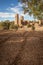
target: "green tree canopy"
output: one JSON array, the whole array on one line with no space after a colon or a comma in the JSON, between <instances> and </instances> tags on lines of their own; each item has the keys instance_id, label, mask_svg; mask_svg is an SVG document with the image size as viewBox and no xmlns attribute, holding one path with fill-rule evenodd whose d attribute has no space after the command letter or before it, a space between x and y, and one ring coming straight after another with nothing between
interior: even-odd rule
<instances>
[{"instance_id":1,"label":"green tree canopy","mask_svg":"<svg viewBox=\"0 0 43 65\"><path fill-rule=\"evenodd\" d=\"M33 18L41 19L42 21L43 17L43 0L19 0L22 4L23 2L23 7L24 13L28 13L29 15L33 15L35 17Z\"/></svg>"}]
</instances>

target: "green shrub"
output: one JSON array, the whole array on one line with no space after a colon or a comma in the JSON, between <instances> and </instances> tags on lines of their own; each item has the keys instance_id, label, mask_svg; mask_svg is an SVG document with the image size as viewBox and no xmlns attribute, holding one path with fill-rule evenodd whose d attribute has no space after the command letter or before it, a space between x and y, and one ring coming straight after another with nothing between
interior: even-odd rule
<instances>
[{"instance_id":1,"label":"green shrub","mask_svg":"<svg viewBox=\"0 0 43 65\"><path fill-rule=\"evenodd\" d=\"M30 27L32 26L29 24L27 24L28 29Z\"/></svg>"},{"instance_id":2,"label":"green shrub","mask_svg":"<svg viewBox=\"0 0 43 65\"><path fill-rule=\"evenodd\" d=\"M0 30L2 30L3 29L2 22L0 22Z\"/></svg>"},{"instance_id":3,"label":"green shrub","mask_svg":"<svg viewBox=\"0 0 43 65\"><path fill-rule=\"evenodd\" d=\"M11 22L10 25L10 29L14 29L14 22Z\"/></svg>"},{"instance_id":4,"label":"green shrub","mask_svg":"<svg viewBox=\"0 0 43 65\"><path fill-rule=\"evenodd\" d=\"M8 30L10 26L10 22L5 22L7 21L3 22L2 21L2 26L4 30L7 29Z\"/></svg>"},{"instance_id":5,"label":"green shrub","mask_svg":"<svg viewBox=\"0 0 43 65\"><path fill-rule=\"evenodd\" d=\"M18 30L19 25L18 27L18 25L14 25L14 29L17 30Z\"/></svg>"},{"instance_id":6,"label":"green shrub","mask_svg":"<svg viewBox=\"0 0 43 65\"><path fill-rule=\"evenodd\" d=\"M35 26L33 24L32 26L32 30L35 30Z\"/></svg>"},{"instance_id":7,"label":"green shrub","mask_svg":"<svg viewBox=\"0 0 43 65\"><path fill-rule=\"evenodd\" d=\"M18 30L18 28L19 26L14 24L14 22L11 22L10 27L11 30Z\"/></svg>"}]
</instances>

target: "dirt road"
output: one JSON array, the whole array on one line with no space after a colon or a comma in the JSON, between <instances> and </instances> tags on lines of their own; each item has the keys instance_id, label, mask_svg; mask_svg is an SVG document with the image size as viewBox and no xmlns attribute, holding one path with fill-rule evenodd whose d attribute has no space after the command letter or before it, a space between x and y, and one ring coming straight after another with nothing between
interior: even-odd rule
<instances>
[{"instance_id":1,"label":"dirt road","mask_svg":"<svg viewBox=\"0 0 43 65\"><path fill-rule=\"evenodd\" d=\"M14 31L0 35L0 65L43 65L43 32L38 32L34 31L30 32L24 31L26 32L12 32Z\"/></svg>"}]
</instances>

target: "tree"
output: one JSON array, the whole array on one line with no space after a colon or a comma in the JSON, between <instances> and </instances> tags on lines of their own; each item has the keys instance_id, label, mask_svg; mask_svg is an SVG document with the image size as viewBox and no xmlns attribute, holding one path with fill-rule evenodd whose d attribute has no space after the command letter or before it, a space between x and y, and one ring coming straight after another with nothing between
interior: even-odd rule
<instances>
[{"instance_id":1,"label":"tree","mask_svg":"<svg viewBox=\"0 0 43 65\"><path fill-rule=\"evenodd\" d=\"M18 30L18 27L20 26L16 25L15 24L13 20L10 24L10 29L17 30Z\"/></svg>"},{"instance_id":2,"label":"tree","mask_svg":"<svg viewBox=\"0 0 43 65\"><path fill-rule=\"evenodd\" d=\"M0 30L4 29L3 28L2 23L4 21L1 21L0 24Z\"/></svg>"},{"instance_id":3,"label":"tree","mask_svg":"<svg viewBox=\"0 0 43 65\"><path fill-rule=\"evenodd\" d=\"M14 22L13 20L10 24L10 29L14 29Z\"/></svg>"},{"instance_id":4,"label":"tree","mask_svg":"<svg viewBox=\"0 0 43 65\"><path fill-rule=\"evenodd\" d=\"M8 20L4 20L6 21L2 22L3 29L9 29L10 25L10 21Z\"/></svg>"},{"instance_id":5,"label":"tree","mask_svg":"<svg viewBox=\"0 0 43 65\"><path fill-rule=\"evenodd\" d=\"M42 20L43 18L43 0L19 0L22 4L23 2L23 7L24 13L28 13L29 15L33 15L35 19L36 18Z\"/></svg>"},{"instance_id":6,"label":"tree","mask_svg":"<svg viewBox=\"0 0 43 65\"><path fill-rule=\"evenodd\" d=\"M32 29L34 32L35 29L34 22L32 25Z\"/></svg>"}]
</instances>

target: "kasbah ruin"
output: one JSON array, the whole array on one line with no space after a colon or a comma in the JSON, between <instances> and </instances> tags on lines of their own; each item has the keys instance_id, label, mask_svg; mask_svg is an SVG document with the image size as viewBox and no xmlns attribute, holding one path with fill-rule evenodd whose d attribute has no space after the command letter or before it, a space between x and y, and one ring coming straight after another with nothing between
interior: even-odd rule
<instances>
[{"instance_id":1,"label":"kasbah ruin","mask_svg":"<svg viewBox=\"0 0 43 65\"><path fill-rule=\"evenodd\" d=\"M19 14L15 14L15 23L14 21L15 25L23 26L26 30L27 28L27 26L25 25L30 24L30 25L34 24L36 32L37 31L43 31L43 20L34 21L24 20L24 17L22 16L19 17ZM31 30L31 28L28 29Z\"/></svg>"}]
</instances>

